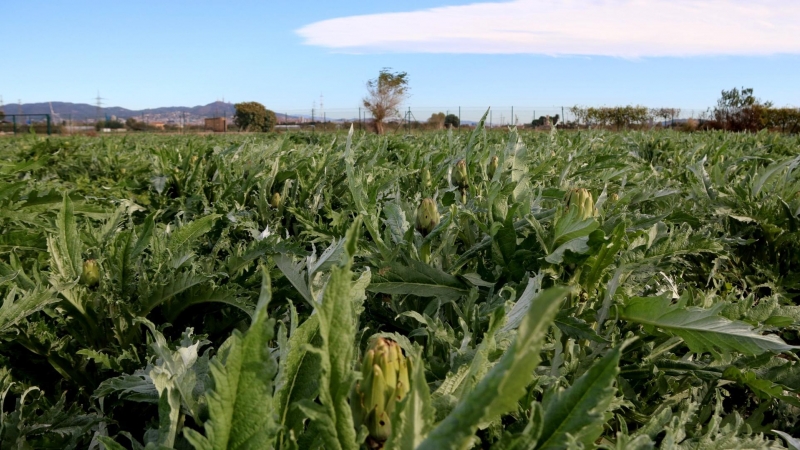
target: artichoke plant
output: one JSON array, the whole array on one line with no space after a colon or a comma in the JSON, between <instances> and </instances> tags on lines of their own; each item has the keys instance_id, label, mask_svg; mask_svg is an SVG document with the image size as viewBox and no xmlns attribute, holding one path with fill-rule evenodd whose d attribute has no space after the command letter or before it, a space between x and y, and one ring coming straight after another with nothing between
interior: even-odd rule
<instances>
[{"instance_id":1,"label":"artichoke plant","mask_svg":"<svg viewBox=\"0 0 800 450\"><path fill-rule=\"evenodd\" d=\"M499 157L496 155L492 157L488 166L488 171L489 179L493 179L499 165Z\"/></svg>"},{"instance_id":2,"label":"artichoke plant","mask_svg":"<svg viewBox=\"0 0 800 450\"><path fill-rule=\"evenodd\" d=\"M80 283L88 287L92 287L98 284L100 279L100 267L96 260L92 259L89 259L83 262L83 271L80 277Z\"/></svg>"},{"instance_id":3,"label":"artichoke plant","mask_svg":"<svg viewBox=\"0 0 800 450\"><path fill-rule=\"evenodd\" d=\"M432 186L432 180L430 172L428 168L427 167L422 170L421 178L422 186L426 188L428 188Z\"/></svg>"},{"instance_id":4,"label":"artichoke plant","mask_svg":"<svg viewBox=\"0 0 800 450\"><path fill-rule=\"evenodd\" d=\"M392 430L391 419L396 403L403 399L409 390L409 379L408 362L397 343L389 339L379 337L373 338L368 349L363 358L361 370L362 378L355 386L351 394L351 406L353 413L354 423L357 429L365 425L369 432L369 446L373 448L380 448L390 435Z\"/></svg>"},{"instance_id":5,"label":"artichoke plant","mask_svg":"<svg viewBox=\"0 0 800 450\"><path fill-rule=\"evenodd\" d=\"M416 213L416 230L420 232L423 237L428 235L438 224L440 220L439 213L435 202L431 198L426 198L421 201Z\"/></svg>"},{"instance_id":6,"label":"artichoke plant","mask_svg":"<svg viewBox=\"0 0 800 450\"><path fill-rule=\"evenodd\" d=\"M464 191L469 187L468 181L467 166L465 160L461 159L456 164L455 169L452 176L453 184L463 191Z\"/></svg>"},{"instance_id":7,"label":"artichoke plant","mask_svg":"<svg viewBox=\"0 0 800 450\"><path fill-rule=\"evenodd\" d=\"M580 220L584 220L597 215L597 213L592 195L587 189L581 188L573 189L568 191L565 197L568 212L569 211L576 207L578 219Z\"/></svg>"},{"instance_id":8,"label":"artichoke plant","mask_svg":"<svg viewBox=\"0 0 800 450\"><path fill-rule=\"evenodd\" d=\"M270 207L278 209L281 203L281 196L279 192L275 192L272 196L270 200Z\"/></svg>"}]
</instances>

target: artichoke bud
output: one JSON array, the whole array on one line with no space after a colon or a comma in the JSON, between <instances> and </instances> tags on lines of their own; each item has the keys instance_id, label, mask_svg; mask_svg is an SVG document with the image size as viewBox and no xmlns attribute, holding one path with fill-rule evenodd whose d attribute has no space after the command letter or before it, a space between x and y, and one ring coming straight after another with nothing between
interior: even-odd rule
<instances>
[{"instance_id":1,"label":"artichoke bud","mask_svg":"<svg viewBox=\"0 0 800 450\"><path fill-rule=\"evenodd\" d=\"M609 200L613 202L617 202L619 199L619 195L616 193L612 193L609 198Z\"/></svg>"},{"instance_id":2,"label":"artichoke bud","mask_svg":"<svg viewBox=\"0 0 800 450\"><path fill-rule=\"evenodd\" d=\"M422 172L421 177L422 186L425 187L431 187L432 185L432 180L430 172L428 168L426 168L428 167L424 168Z\"/></svg>"},{"instance_id":3,"label":"artichoke bud","mask_svg":"<svg viewBox=\"0 0 800 450\"><path fill-rule=\"evenodd\" d=\"M453 184L458 187L463 191L469 186L468 182L468 178L466 161L462 159L456 163L455 171L453 173Z\"/></svg>"},{"instance_id":4,"label":"artichoke bud","mask_svg":"<svg viewBox=\"0 0 800 450\"><path fill-rule=\"evenodd\" d=\"M488 174L490 179L493 179L499 165L499 159L496 155L492 157L488 166Z\"/></svg>"},{"instance_id":5,"label":"artichoke bud","mask_svg":"<svg viewBox=\"0 0 800 450\"><path fill-rule=\"evenodd\" d=\"M279 192L275 192L272 196L270 200L270 207L278 209L281 204L281 196Z\"/></svg>"},{"instance_id":6,"label":"artichoke bud","mask_svg":"<svg viewBox=\"0 0 800 450\"><path fill-rule=\"evenodd\" d=\"M583 188L569 190L565 198L567 206L567 210L571 210L572 208L576 208L579 220L585 220L596 215L596 211L592 195L589 191Z\"/></svg>"},{"instance_id":7,"label":"artichoke bud","mask_svg":"<svg viewBox=\"0 0 800 450\"><path fill-rule=\"evenodd\" d=\"M402 350L396 342L383 338L376 338L371 343L370 348L365 354L361 365L362 379L355 387L351 395L351 406L356 427L364 424L368 428L370 440L374 443L382 443L388 439L392 430L391 419L396 403L404 398L409 389L408 362L404 356Z\"/></svg>"},{"instance_id":8,"label":"artichoke bud","mask_svg":"<svg viewBox=\"0 0 800 450\"><path fill-rule=\"evenodd\" d=\"M83 262L83 271L80 277L80 283L88 287L92 287L98 284L100 279L100 267L96 260L90 259Z\"/></svg>"},{"instance_id":9,"label":"artichoke bud","mask_svg":"<svg viewBox=\"0 0 800 450\"><path fill-rule=\"evenodd\" d=\"M439 224L440 218L437 207L433 200L429 198L424 198L417 209L416 222L416 228L423 236L426 236Z\"/></svg>"}]
</instances>

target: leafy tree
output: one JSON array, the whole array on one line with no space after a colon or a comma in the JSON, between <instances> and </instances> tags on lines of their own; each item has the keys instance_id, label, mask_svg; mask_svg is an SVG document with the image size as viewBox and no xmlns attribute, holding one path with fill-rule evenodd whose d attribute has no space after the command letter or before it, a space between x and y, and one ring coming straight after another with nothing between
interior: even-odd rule
<instances>
[{"instance_id":1,"label":"leafy tree","mask_svg":"<svg viewBox=\"0 0 800 450\"><path fill-rule=\"evenodd\" d=\"M444 123L445 127L450 128L456 128L460 127L460 120L458 116L454 114L449 114L444 118Z\"/></svg>"},{"instance_id":2,"label":"leafy tree","mask_svg":"<svg viewBox=\"0 0 800 450\"><path fill-rule=\"evenodd\" d=\"M788 108L770 108L765 110L762 119L765 126L769 128L778 129L782 132L796 133L800 131L800 109Z\"/></svg>"},{"instance_id":3,"label":"leafy tree","mask_svg":"<svg viewBox=\"0 0 800 450\"><path fill-rule=\"evenodd\" d=\"M2 110L0 110L0 121L2 121L4 119L5 115L4 111Z\"/></svg>"},{"instance_id":4,"label":"leafy tree","mask_svg":"<svg viewBox=\"0 0 800 450\"><path fill-rule=\"evenodd\" d=\"M435 129L439 129L443 128L445 120L445 114L441 112L437 113L433 113L427 121L428 125Z\"/></svg>"},{"instance_id":5,"label":"leafy tree","mask_svg":"<svg viewBox=\"0 0 800 450\"><path fill-rule=\"evenodd\" d=\"M261 103L255 102L245 102L235 104L234 124L241 130L246 131L261 131L268 132L273 130L277 122L277 118L274 112L265 108Z\"/></svg>"},{"instance_id":6,"label":"leafy tree","mask_svg":"<svg viewBox=\"0 0 800 450\"><path fill-rule=\"evenodd\" d=\"M363 99L363 104L370 112L373 118L376 134L384 134L384 121L388 118L398 115L398 107L404 101L408 94L408 77L406 72L390 72L389 68L384 68L379 73L377 78L367 82L367 88L368 94Z\"/></svg>"},{"instance_id":7,"label":"leafy tree","mask_svg":"<svg viewBox=\"0 0 800 450\"><path fill-rule=\"evenodd\" d=\"M762 102L754 96L752 88L742 88L741 90L734 88L730 90L722 90L721 95L714 110L714 116L715 120L722 128L732 131L757 131L763 127L763 121L764 111L772 106L771 102Z\"/></svg>"}]
</instances>

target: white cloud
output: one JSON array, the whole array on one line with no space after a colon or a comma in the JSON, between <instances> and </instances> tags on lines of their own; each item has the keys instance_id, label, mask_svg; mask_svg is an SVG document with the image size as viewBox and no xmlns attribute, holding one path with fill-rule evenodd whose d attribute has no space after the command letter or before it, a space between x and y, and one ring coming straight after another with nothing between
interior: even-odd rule
<instances>
[{"instance_id":1,"label":"white cloud","mask_svg":"<svg viewBox=\"0 0 800 450\"><path fill-rule=\"evenodd\" d=\"M297 30L305 44L324 47L344 52L370 53L391 52L414 53L538 54L557 55L599 55L625 57L719 55L800 54L800 2L793 0L517 0L503 3L479 3L407 12L375 14L337 18L313 23Z\"/></svg>"}]
</instances>

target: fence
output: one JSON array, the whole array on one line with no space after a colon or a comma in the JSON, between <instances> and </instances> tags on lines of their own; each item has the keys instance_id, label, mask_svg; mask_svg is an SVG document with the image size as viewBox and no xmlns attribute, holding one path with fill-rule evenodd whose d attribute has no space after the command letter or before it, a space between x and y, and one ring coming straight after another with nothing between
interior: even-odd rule
<instances>
[{"instance_id":1,"label":"fence","mask_svg":"<svg viewBox=\"0 0 800 450\"><path fill-rule=\"evenodd\" d=\"M710 108L646 108L642 107L602 108L580 108L572 106L515 106L474 107L452 106L437 107L412 105L402 107L397 115L386 119L387 132L399 132L403 130L443 128L442 116L453 115L457 117L461 126L474 126L487 110L486 128L504 128L510 126L547 126L548 121L570 126L599 126L611 127L632 124L647 126L679 126L691 119L709 119L712 114ZM349 127L352 123L357 129L370 130L373 117L367 109L362 107L338 108L276 108L268 105L276 114L279 130L289 130L298 129L331 130ZM134 125L126 128L139 131L162 131L171 133L200 132L208 131L203 116L189 116L179 111L162 114L144 114L118 120L133 120ZM73 121L70 116L55 117L53 132L80 133L95 130L94 121ZM0 125L0 132L27 131L30 127L24 125L32 119L17 119L10 113ZM214 114L214 117L226 119L229 127L235 131L234 118L229 114ZM35 132L44 132L44 120L41 121ZM42 119L47 118L47 114L31 114ZM643 110L645 115L625 114Z\"/></svg>"},{"instance_id":2,"label":"fence","mask_svg":"<svg viewBox=\"0 0 800 450\"><path fill-rule=\"evenodd\" d=\"M3 116L0 122L0 132L17 134L19 132L26 132L32 128L44 131L49 135L52 133L52 126L50 114L8 114Z\"/></svg>"},{"instance_id":3,"label":"fence","mask_svg":"<svg viewBox=\"0 0 800 450\"><path fill-rule=\"evenodd\" d=\"M531 125L535 122L544 124L542 119L549 117L552 122L558 116L559 123L568 123L573 122L585 123L580 114L576 115L573 106L559 106L521 107L515 106L489 107L426 107L406 106L400 110L398 115L387 119L387 122L396 126L402 126L415 123L424 124L429 122L434 114L442 113L446 115L452 114L459 118L462 125L473 125L478 122L484 113L489 109L485 125L490 128L498 127ZM367 127L372 117L366 108L286 109L274 109L279 123L284 125L337 124L353 123L357 127ZM705 118L709 114L708 109L694 108L669 108L674 113L667 117L652 117L653 123L662 123L666 125L685 122L689 119Z\"/></svg>"}]
</instances>

